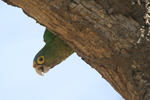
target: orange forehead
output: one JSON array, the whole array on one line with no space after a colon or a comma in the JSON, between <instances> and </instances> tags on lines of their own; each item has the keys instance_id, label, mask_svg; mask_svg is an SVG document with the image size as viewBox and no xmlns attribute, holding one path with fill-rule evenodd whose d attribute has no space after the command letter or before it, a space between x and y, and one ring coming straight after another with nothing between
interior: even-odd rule
<instances>
[{"instance_id":1,"label":"orange forehead","mask_svg":"<svg viewBox=\"0 0 150 100\"><path fill-rule=\"evenodd\" d=\"M37 64L36 62L33 62L33 67L36 68Z\"/></svg>"}]
</instances>

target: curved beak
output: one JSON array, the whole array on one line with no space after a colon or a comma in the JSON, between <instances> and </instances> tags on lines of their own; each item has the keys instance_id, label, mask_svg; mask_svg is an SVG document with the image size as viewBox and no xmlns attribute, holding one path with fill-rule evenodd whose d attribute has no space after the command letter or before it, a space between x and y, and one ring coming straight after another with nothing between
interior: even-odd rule
<instances>
[{"instance_id":1,"label":"curved beak","mask_svg":"<svg viewBox=\"0 0 150 100\"><path fill-rule=\"evenodd\" d=\"M39 65L35 62L33 62L33 66L35 69L37 73L38 74L42 76L45 76L43 74L48 72L50 68L51 67L46 67L42 65Z\"/></svg>"}]
</instances>

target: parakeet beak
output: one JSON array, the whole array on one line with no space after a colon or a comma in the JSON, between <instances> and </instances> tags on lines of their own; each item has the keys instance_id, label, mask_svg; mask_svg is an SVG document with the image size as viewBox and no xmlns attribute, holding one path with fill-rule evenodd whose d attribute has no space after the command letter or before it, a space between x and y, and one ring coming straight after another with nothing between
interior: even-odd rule
<instances>
[{"instance_id":1,"label":"parakeet beak","mask_svg":"<svg viewBox=\"0 0 150 100\"><path fill-rule=\"evenodd\" d=\"M45 76L43 74L48 72L50 68L51 67L42 66L44 65L39 65L35 62L33 62L33 66L35 69L37 73L38 74L42 76Z\"/></svg>"}]
</instances>

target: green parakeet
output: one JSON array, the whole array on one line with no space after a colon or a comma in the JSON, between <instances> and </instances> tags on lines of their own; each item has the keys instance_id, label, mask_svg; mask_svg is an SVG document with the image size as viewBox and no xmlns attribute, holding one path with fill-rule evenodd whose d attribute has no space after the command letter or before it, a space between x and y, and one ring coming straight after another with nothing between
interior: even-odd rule
<instances>
[{"instance_id":1,"label":"green parakeet","mask_svg":"<svg viewBox=\"0 0 150 100\"><path fill-rule=\"evenodd\" d=\"M57 36L53 34L48 30L46 28L44 35L44 42L46 43L45 45L36 55L33 62L33 66L38 74L42 76L44 75L41 73L47 73L49 70L50 69L54 67L56 65L60 63L68 57L74 52L70 46L63 42L65 41L62 40Z\"/></svg>"}]
</instances>

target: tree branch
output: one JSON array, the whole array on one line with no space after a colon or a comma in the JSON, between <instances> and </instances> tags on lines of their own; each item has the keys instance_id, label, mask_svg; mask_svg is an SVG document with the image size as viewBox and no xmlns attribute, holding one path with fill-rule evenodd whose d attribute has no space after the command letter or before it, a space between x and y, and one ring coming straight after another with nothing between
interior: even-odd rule
<instances>
[{"instance_id":1,"label":"tree branch","mask_svg":"<svg viewBox=\"0 0 150 100\"><path fill-rule=\"evenodd\" d=\"M144 25L144 21L143 17L145 9L144 6L133 5L130 0L3 0L8 4L19 7L30 17L34 18L37 22L44 26L56 35L57 35L73 48L74 51L87 63L93 68L97 70L114 88L117 91L127 100L148 100L149 90L148 86L149 82L149 60L148 56L150 48L147 43L137 46L138 39L140 36L140 25Z\"/></svg>"}]
</instances>

